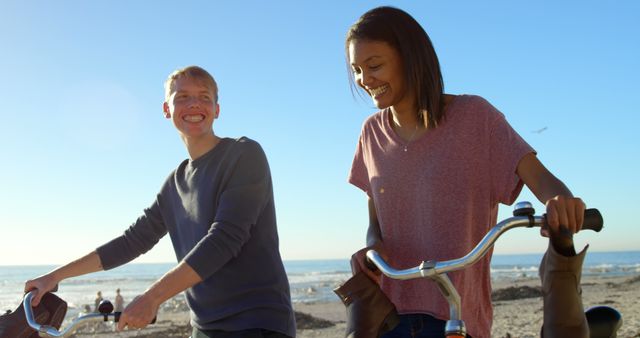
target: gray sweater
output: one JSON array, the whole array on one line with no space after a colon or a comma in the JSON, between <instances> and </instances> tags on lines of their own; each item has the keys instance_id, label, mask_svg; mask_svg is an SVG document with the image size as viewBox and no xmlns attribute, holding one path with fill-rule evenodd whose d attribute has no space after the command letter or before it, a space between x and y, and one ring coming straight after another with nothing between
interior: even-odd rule
<instances>
[{"instance_id":1,"label":"gray sweater","mask_svg":"<svg viewBox=\"0 0 640 338\"><path fill-rule=\"evenodd\" d=\"M169 176L153 204L144 213L123 235L96 249L105 270L127 263L150 249L168 232L179 262L183 260L199 274L203 281L186 290L187 302L191 310L192 325L197 328L230 331L260 328L295 336L295 321L290 299L289 285L280 255L271 177L265 153L257 142L244 137L239 139L223 138L216 147L196 160L186 160Z\"/></svg>"}]
</instances>

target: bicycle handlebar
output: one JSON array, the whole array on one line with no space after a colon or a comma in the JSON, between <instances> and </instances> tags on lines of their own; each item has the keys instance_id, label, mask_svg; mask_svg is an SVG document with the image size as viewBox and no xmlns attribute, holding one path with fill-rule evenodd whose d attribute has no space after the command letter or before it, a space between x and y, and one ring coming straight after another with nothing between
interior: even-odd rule
<instances>
[{"instance_id":1,"label":"bicycle handlebar","mask_svg":"<svg viewBox=\"0 0 640 338\"><path fill-rule=\"evenodd\" d=\"M112 321L116 324L119 320L122 312L104 313L92 313L77 317L64 330L58 331L54 326L38 324L35 319L31 304L33 295L33 291L29 291L25 296L23 302L23 306L26 320L29 326L36 331L37 331L40 337L68 337L76 331L81 323L105 321L103 322ZM150 324L154 324L158 318L154 317Z\"/></svg>"},{"instance_id":2,"label":"bicycle handlebar","mask_svg":"<svg viewBox=\"0 0 640 338\"><path fill-rule=\"evenodd\" d=\"M463 337L467 334L464 322L461 318L461 303L459 294L446 273L463 269L475 263L482 258L504 232L517 227L541 227L546 226L546 215L540 216L534 216L535 211L529 202L522 202L515 205L514 217L506 219L492 227L479 243L468 253L463 257L442 262L432 261L423 261L419 266L407 269L400 270L390 267L379 255L375 250L369 250L366 255L368 261L372 262L381 272L390 278L404 280L424 277L429 278L437 282L441 292L448 302L450 310L450 319L446 322L445 331L447 336ZM599 232L603 226L603 219L599 211L595 209L587 209L585 213L582 228Z\"/></svg>"},{"instance_id":3,"label":"bicycle handlebar","mask_svg":"<svg viewBox=\"0 0 640 338\"><path fill-rule=\"evenodd\" d=\"M383 260L375 250L369 250L366 255L369 260L384 274L390 278L403 280L424 277L431 277L449 272L463 269L473 264L483 257L486 253L494 244L497 239L505 232L517 227L539 227L546 226L546 215L538 216L533 216L533 209L531 209L531 213L524 216L516 216L506 219L495 225L473 249L463 257L446 261L439 262L433 261L424 261L418 266L412 268L399 270L391 267ZM586 209L584 216L582 230L592 230L598 232L603 228L603 217L597 209Z\"/></svg>"}]
</instances>

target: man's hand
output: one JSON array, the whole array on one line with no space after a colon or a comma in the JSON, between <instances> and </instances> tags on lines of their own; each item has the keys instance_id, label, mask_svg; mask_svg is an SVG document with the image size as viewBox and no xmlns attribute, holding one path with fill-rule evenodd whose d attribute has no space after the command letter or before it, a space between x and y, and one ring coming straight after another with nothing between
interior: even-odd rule
<instances>
[{"instance_id":1,"label":"man's hand","mask_svg":"<svg viewBox=\"0 0 640 338\"><path fill-rule=\"evenodd\" d=\"M32 301L32 307L38 306L44 294L53 290L55 291L59 282L53 275L52 273L49 273L25 282L24 292L34 291Z\"/></svg>"},{"instance_id":2,"label":"man's hand","mask_svg":"<svg viewBox=\"0 0 640 338\"><path fill-rule=\"evenodd\" d=\"M117 326L117 330L120 331L127 327L130 329L142 329L152 322L156 316L160 304L159 304L146 293L133 299L133 301L127 305L121 315Z\"/></svg>"},{"instance_id":3,"label":"man's hand","mask_svg":"<svg viewBox=\"0 0 640 338\"><path fill-rule=\"evenodd\" d=\"M202 281L199 275L183 260L178 265L168 272L151 286L141 295L135 298L123 311L117 326L117 330L121 330L125 327L132 329L137 329L146 327L156 317L159 306L164 302L177 294Z\"/></svg>"},{"instance_id":4,"label":"man's hand","mask_svg":"<svg viewBox=\"0 0 640 338\"><path fill-rule=\"evenodd\" d=\"M33 308L39 304L44 294L48 292L57 290L57 285L64 279L102 270L102 264L96 251L92 251L92 252L52 271L46 274L25 282L24 292L34 291L32 301Z\"/></svg>"}]
</instances>

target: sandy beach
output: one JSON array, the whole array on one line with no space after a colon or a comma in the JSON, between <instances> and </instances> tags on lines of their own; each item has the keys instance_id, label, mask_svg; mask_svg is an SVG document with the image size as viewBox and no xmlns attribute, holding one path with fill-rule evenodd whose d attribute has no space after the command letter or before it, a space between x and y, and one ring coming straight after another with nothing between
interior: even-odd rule
<instances>
[{"instance_id":1,"label":"sandy beach","mask_svg":"<svg viewBox=\"0 0 640 338\"><path fill-rule=\"evenodd\" d=\"M535 291L539 286L539 280L531 278L508 283L504 282L494 283L494 297L500 297L501 300L494 300L494 321L492 337L538 337L542 319L542 301ZM582 283L584 308L600 305L607 305L615 308L622 313L624 322L617 337L640 337L640 276L634 277L584 277ZM336 297L336 302L300 303L294 305L297 315L299 338L321 337L332 338L344 337L345 326L345 309ZM76 337L188 337L190 332L188 312L178 300L165 305L159 314L157 323L144 330L115 333L108 326L86 328ZM528 290L533 292L526 294ZM515 299L520 297L531 297Z\"/></svg>"},{"instance_id":2,"label":"sandy beach","mask_svg":"<svg viewBox=\"0 0 640 338\"><path fill-rule=\"evenodd\" d=\"M494 301L494 320L492 332L492 337L539 337L539 331L542 324L542 299L538 297L517 299L507 299L516 297L519 290L539 287L540 283L538 279L525 279L512 283L493 283L494 295L501 292L505 300ZM613 307L623 314L623 324L617 336L622 338L633 337L640 337L640 275L635 277L613 277L609 278L591 277L585 277L582 282L584 309L599 305L605 305ZM336 325L330 328L318 329L298 330L298 337L302 338L315 337L343 337L345 328L344 317L344 308L341 303L309 304L298 304L295 309L312 315L333 321Z\"/></svg>"}]
</instances>

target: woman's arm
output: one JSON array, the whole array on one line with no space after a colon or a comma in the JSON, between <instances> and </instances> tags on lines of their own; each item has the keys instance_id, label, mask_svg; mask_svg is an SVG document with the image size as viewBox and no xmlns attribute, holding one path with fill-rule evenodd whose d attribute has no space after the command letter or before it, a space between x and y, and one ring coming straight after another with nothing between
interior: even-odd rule
<instances>
[{"instance_id":1,"label":"woman's arm","mask_svg":"<svg viewBox=\"0 0 640 338\"><path fill-rule=\"evenodd\" d=\"M519 163L517 169L518 175L540 201L546 205L547 220L549 227L548 234L543 231L543 235L550 236L552 243L557 250L563 253L570 247L573 250L572 234L577 232L581 229L586 206L580 198L575 197L562 181L557 178L550 172L546 168L532 152L524 156Z\"/></svg>"},{"instance_id":2,"label":"woman's arm","mask_svg":"<svg viewBox=\"0 0 640 338\"><path fill-rule=\"evenodd\" d=\"M377 213L373 199L369 198L368 200L369 222L366 238L366 246L370 249L376 250L383 259L387 260L388 256L384 248L379 223L377 216ZM371 264L366 264L366 250L361 250L356 253L357 260L360 265L359 269L354 269L354 272L360 270L364 271L373 281L378 281L381 273L378 271L373 272L369 265Z\"/></svg>"},{"instance_id":3,"label":"woman's arm","mask_svg":"<svg viewBox=\"0 0 640 338\"><path fill-rule=\"evenodd\" d=\"M366 243L367 247L374 247L381 246L382 237L377 216L377 212L375 206L375 204L372 198L368 199L369 222L369 226L367 232L366 239Z\"/></svg>"}]
</instances>

